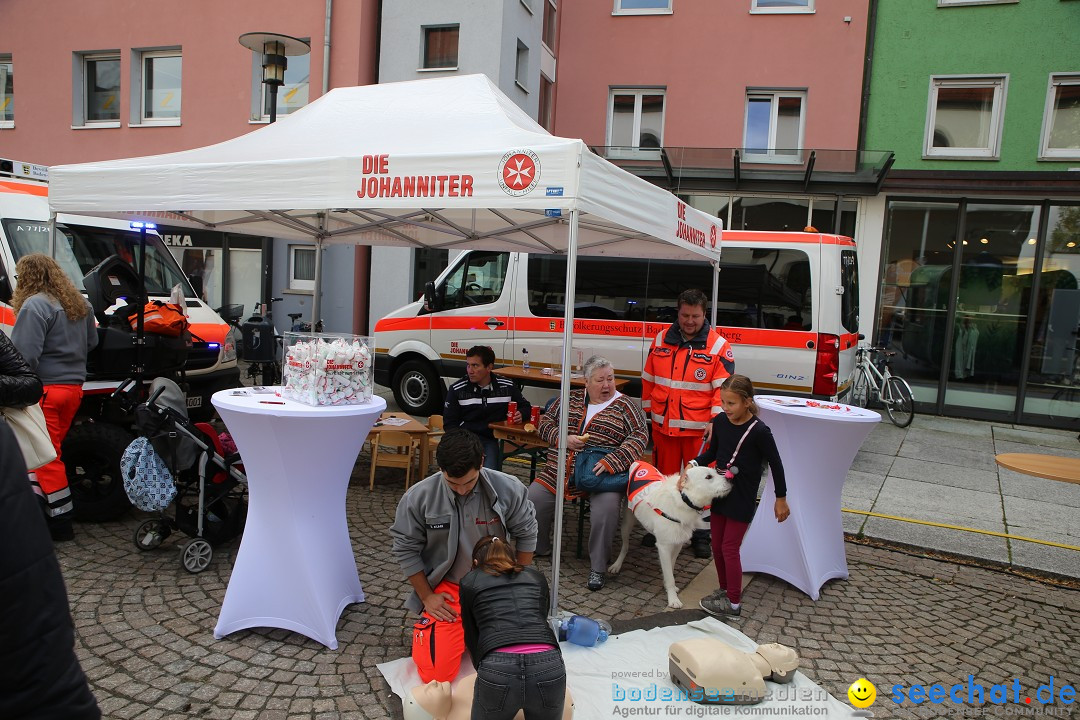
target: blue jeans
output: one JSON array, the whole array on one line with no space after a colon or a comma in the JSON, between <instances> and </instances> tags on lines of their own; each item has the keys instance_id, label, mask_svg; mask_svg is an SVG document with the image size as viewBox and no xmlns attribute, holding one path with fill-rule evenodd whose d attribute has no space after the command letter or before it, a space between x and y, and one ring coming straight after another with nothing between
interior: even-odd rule
<instances>
[{"instance_id":1,"label":"blue jeans","mask_svg":"<svg viewBox=\"0 0 1080 720\"><path fill-rule=\"evenodd\" d=\"M482 437L480 437L484 452L484 458L483 467L495 470L501 470L501 454L498 439Z\"/></svg>"},{"instance_id":2,"label":"blue jeans","mask_svg":"<svg viewBox=\"0 0 1080 720\"><path fill-rule=\"evenodd\" d=\"M471 716L472 720L511 720L519 709L523 711L525 720L562 720L566 683L565 667L559 648L542 652L527 654L491 652L486 655L478 668Z\"/></svg>"}]
</instances>

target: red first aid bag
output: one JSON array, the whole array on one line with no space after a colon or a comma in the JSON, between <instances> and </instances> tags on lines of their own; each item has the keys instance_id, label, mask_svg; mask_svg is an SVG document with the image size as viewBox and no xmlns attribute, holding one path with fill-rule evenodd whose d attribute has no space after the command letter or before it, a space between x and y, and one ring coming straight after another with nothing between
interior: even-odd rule
<instances>
[{"instance_id":1,"label":"red first aid bag","mask_svg":"<svg viewBox=\"0 0 1080 720\"><path fill-rule=\"evenodd\" d=\"M179 336L189 327L189 322L182 308L177 305L154 300L147 303L144 308L144 328L146 332L175 337ZM138 313L129 316L129 320L133 330L137 329L137 323Z\"/></svg>"}]
</instances>

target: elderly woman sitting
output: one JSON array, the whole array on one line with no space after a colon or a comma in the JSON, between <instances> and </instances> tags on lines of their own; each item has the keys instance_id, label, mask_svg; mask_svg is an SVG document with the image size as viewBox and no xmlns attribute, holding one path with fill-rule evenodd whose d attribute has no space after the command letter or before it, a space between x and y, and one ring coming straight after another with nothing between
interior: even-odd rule
<instances>
[{"instance_id":1,"label":"elderly woman sitting","mask_svg":"<svg viewBox=\"0 0 1080 720\"><path fill-rule=\"evenodd\" d=\"M558 430L560 413L565 410L568 414L566 499L573 499L586 494L574 485L575 456L582 451L592 449L611 450L593 464L591 471L599 476L624 472L644 453L648 440L648 425L640 410L630 399L615 390L613 366L604 357L592 356L585 364L586 389L571 391L568 403L558 402L543 416L537 431L553 449L559 446ZM587 587L594 591L603 587L610 558L610 546L618 524L625 495L625 484L619 492L594 492L590 496L591 527L589 539L590 573ZM548 555L551 550L551 527L555 506L555 488L557 484L557 464L555 452L551 452L546 466L528 490L528 496L535 506L538 529L537 555Z\"/></svg>"}]
</instances>

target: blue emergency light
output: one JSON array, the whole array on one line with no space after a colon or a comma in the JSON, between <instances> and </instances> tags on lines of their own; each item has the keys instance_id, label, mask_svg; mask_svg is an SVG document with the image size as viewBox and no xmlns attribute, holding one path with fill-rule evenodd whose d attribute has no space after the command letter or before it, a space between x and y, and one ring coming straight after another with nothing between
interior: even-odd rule
<instances>
[{"instance_id":1,"label":"blue emergency light","mask_svg":"<svg viewBox=\"0 0 1080 720\"><path fill-rule=\"evenodd\" d=\"M130 221L129 224L130 229L136 230L145 229L149 230L153 230L157 228L156 223L136 221Z\"/></svg>"}]
</instances>

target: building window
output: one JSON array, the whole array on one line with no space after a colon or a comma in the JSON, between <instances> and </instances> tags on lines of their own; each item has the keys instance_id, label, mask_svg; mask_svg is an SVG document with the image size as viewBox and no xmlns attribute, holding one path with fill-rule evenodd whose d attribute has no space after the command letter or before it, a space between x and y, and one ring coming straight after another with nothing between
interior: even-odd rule
<instances>
[{"instance_id":1,"label":"building window","mask_svg":"<svg viewBox=\"0 0 1080 720\"><path fill-rule=\"evenodd\" d=\"M541 74L540 81L540 92L538 114L538 121L546 130L551 131L553 124L553 83Z\"/></svg>"},{"instance_id":2,"label":"building window","mask_svg":"<svg viewBox=\"0 0 1080 720\"><path fill-rule=\"evenodd\" d=\"M1007 83L1007 76L983 77L931 77L924 158L970 158L995 159L999 157L1001 133Z\"/></svg>"},{"instance_id":3,"label":"building window","mask_svg":"<svg viewBox=\"0 0 1080 720\"><path fill-rule=\"evenodd\" d=\"M456 24L446 26L424 27L423 69L456 69L458 65L459 31L460 26Z\"/></svg>"},{"instance_id":4,"label":"building window","mask_svg":"<svg viewBox=\"0 0 1080 720\"><path fill-rule=\"evenodd\" d=\"M802 148L805 123L805 91L779 91L756 90L747 92L744 138L744 153L749 162L799 162Z\"/></svg>"},{"instance_id":5,"label":"building window","mask_svg":"<svg viewBox=\"0 0 1080 720\"><path fill-rule=\"evenodd\" d=\"M1080 159L1080 74L1056 74L1050 76L1049 86L1043 122L1040 159L1060 159L1075 160Z\"/></svg>"},{"instance_id":6,"label":"building window","mask_svg":"<svg viewBox=\"0 0 1080 720\"><path fill-rule=\"evenodd\" d=\"M280 117L291 113L307 105L309 100L310 54L288 56L287 63L282 85L278 88L276 117ZM253 88L259 88L252 96L259 98L259 105L253 114L253 120L269 121L272 95L269 86L262 82L261 54L252 52L253 62L252 78Z\"/></svg>"},{"instance_id":7,"label":"building window","mask_svg":"<svg viewBox=\"0 0 1080 720\"><path fill-rule=\"evenodd\" d=\"M615 0L613 14L671 14L673 11L673 0Z\"/></svg>"},{"instance_id":8,"label":"building window","mask_svg":"<svg viewBox=\"0 0 1080 720\"><path fill-rule=\"evenodd\" d=\"M78 123L87 125L107 123L111 125L118 124L120 117L120 58L118 54L86 54L81 56L82 88L82 122Z\"/></svg>"},{"instance_id":9,"label":"building window","mask_svg":"<svg viewBox=\"0 0 1080 720\"><path fill-rule=\"evenodd\" d=\"M148 124L177 124L181 117L181 74L182 61L179 49L141 52L137 64L140 74L139 85L141 89L141 95L137 105L140 109L140 115L137 121Z\"/></svg>"},{"instance_id":10,"label":"building window","mask_svg":"<svg viewBox=\"0 0 1080 720\"><path fill-rule=\"evenodd\" d=\"M813 13L815 0L751 0L751 13Z\"/></svg>"},{"instance_id":11,"label":"building window","mask_svg":"<svg viewBox=\"0 0 1080 720\"><path fill-rule=\"evenodd\" d=\"M517 85L523 90L528 92L529 62L529 49L518 39L517 44L515 67L515 80Z\"/></svg>"},{"instance_id":12,"label":"building window","mask_svg":"<svg viewBox=\"0 0 1080 720\"><path fill-rule=\"evenodd\" d=\"M289 246L289 290L313 291L315 283L315 248L308 246Z\"/></svg>"},{"instance_id":13,"label":"building window","mask_svg":"<svg viewBox=\"0 0 1080 720\"><path fill-rule=\"evenodd\" d=\"M663 143L663 129L665 98L664 89L617 89L611 91L609 100L607 145L613 147L638 149L643 148L661 148Z\"/></svg>"},{"instance_id":14,"label":"building window","mask_svg":"<svg viewBox=\"0 0 1080 720\"><path fill-rule=\"evenodd\" d=\"M11 55L0 55L0 127L14 127L14 122L13 64Z\"/></svg>"},{"instance_id":15,"label":"building window","mask_svg":"<svg viewBox=\"0 0 1080 720\"><path fill-rule=\"evenodd\" d=\"M548 49L554 51L555 47L556 25L557 8L555 0L547 0L544 4L544 11L542 35L542 42Z\"/></svg>"}]
</instances>

